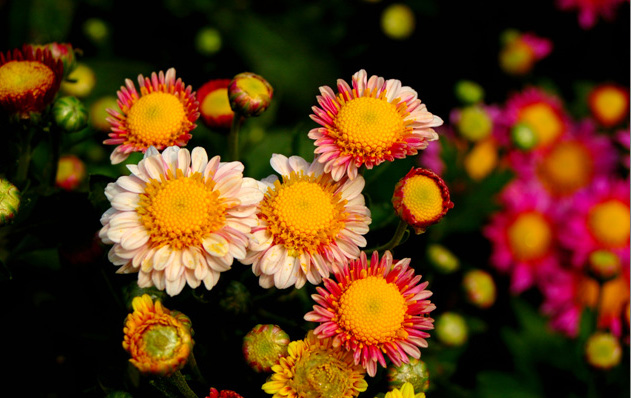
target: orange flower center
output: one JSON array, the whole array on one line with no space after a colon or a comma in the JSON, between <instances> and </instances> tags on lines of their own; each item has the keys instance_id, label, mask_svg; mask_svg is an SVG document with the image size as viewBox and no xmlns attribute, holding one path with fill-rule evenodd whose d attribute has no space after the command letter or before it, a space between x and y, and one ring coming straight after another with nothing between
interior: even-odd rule
<instances>
[{"instance_id":1,"label":"orange flower center","mask_svg":"<svg viewBox=\"0 0 631 398\"><path fill-rule=\"evenodd\" d=\"M227 88L220 88L213 91L206 96L202 102L200 106L202 113L209 116L214 117L218 117L226 115L231 115L233 112L230 106Z\"/></svg>"},{"instance_id":2,"label":"orange flower center","mask_svg":"<svg viewBox=\"0 0 631 398\"><path fill-rule=\"evenodd\" d=\"M552 241L552 230L547 220L540 213L534 212L529 212L519 215L513 223L508 227L508 241L513 253L518 260L526 261L539 259L547 253Z\"/></svg>"},{"instance_id":3,"label":"orange flower center","mask_svg":"<svg viewBox=\"0 0 631 398\"><path fill-rule=\"evenodd\" d=\"M354 156L381 159L386 155L390 155L392 146L401 140L403 136L413 130L405 119L408 114L405 102L400 102L396 100L391 103L385 98L385 91L377 98L366 89L364 96L345 102L342 97L338 95L338 101L342 104L334 121L334 130L331 135L335 139L343 154L349 154Z\"/></svg>"},{"instance_id":4,"label":"orange flower center","mask_svg":"<svg viewBox=\"0 0 631 398\"><path fill-rule=\"evenodd\" d=\"M184 133L188 121L184 105L178 97L172 94L160 92L152 92L139 98L137 101L132 104L127 115L127 125L128 129L127 138L128 143L137 146L147 148L150 146L154 146L158 148L163 148L174 143L179 136Z\"/></svg>"},{"instance_id":5,"label":"orange flower center","mask_svg":"<svg viewBox=\"0 0 631 398\"><path fill-rule=\"evenodd\" d=\"M596 240L607 247L620 247L628 244L630 236L630 226L629 222L630 216L630 210L628 205L614 199L593 206L589 213L588 220L589 229Z\"/></svg>"},{"instance_id":6,"label":"orange flower center","mask_svg":"<svg viewBox=\"0 0 631 398\"><path fill-rule=\"evenodd\" d=\"M22 97L29 93L36 98L41 97L51 89L55 80L55 74L49 67L42 63L37 61L10 61L0 66L0 100L7 98L18 97Z\"/></svg>"},{"instance_id":7,"label":"orange flower center","mask_svg":"<svg viewBox=\"0 0 631 398\"><path fill-rule=\"evenodd\" d=\"M430 221L434 220L442 214L444 201L440 188L432 178L422 175L416 175L407 179L402 190L402 203L410 212L414 217L417 222Z\"/></svg>"},{"instance_id":8,"label":"orange flower center","mask_svg":"<svg viewBox=\"0 0 631 398\"><path fill-rule=\"evenodd\" d=\"M403 328L407 310L406 301L396 285L388 282L381 277L369 276L370 277L353 281L341 296L339 302L339 317L338 324L361 342L370 345L385 343L400 338L407 338L407 333Z\"/></svg>"},{"instance_id":9,"label":"orange flower center","mask_svg":"<svg viewBox=\"0 0 631 398\"><path fill-rule=\"evenodd\" d=\"M345 211L346 200L342 200L340 193L334 193L337 185L323 181L323 176L317 177L292 172L290 176L283 176L283 182L276 181L273 188L269 188L261 204L261 210L260 217L267 221L269 231L274 237L275 243L284 245L292 256L297 256L305 252L312 253L317 252L320 247L327 245L334 241L340 231L344 228L347 215Z\"/></svg>"},{"instance_id":10,"label":"orange flower center","mask_svg":"<svg viewBox=\"0 0 631 398\"><path fill-rule=\"evenodd\" d=\"M547 146L558 138L563 132L564 126L562 121L551 105L544 103L534 103L523 108L519 113L519 121L528 124L534 132L537 138L537 146Z\"/></svg>"},{"instance_id":11,"label":"orange flower center","mask_svg":"<svg viewBox=\"0 0 631 398\"><path fill-rule=\"evenodd\" d=\"M225 207L219 197L219 193L214 190L215 182L210 178L204 182L201 173L195 173L188 177L184 177L180 169L174 179L169 174L169 179L159 181L153 179L148 182L144 192L141 196L137 211L150 236L150 241L159 247L167 245L177 249L193 246L199 246L205 237L221 228L225 222Z\"/></svg>"},{"instance_id":12,"label":"orange flower center","mask_svg":"<svg viewBox=\"0 0 631 398\"><path fill-rule=\"evenodd\" d=\"M474 180L479 181L491 173L495 168L498 162L498 152L497 147L493 139L486 139L476 143L464 159L464 166L467 173Z\"/></svg>"},{"instance_id":13,"label":"orange flower center","mask_svg":"<svg viewBox=\"0 0 631 398\"><path fill-rule=\"evenodd\" d=\"M539 166L537 171L539 177L542 182L551 193L561 195L569 195L586 186L590 183L593 173L593 163L589 150L578 142L572 141L558 143L545 157Z\"/></svg>"}]
</instances>

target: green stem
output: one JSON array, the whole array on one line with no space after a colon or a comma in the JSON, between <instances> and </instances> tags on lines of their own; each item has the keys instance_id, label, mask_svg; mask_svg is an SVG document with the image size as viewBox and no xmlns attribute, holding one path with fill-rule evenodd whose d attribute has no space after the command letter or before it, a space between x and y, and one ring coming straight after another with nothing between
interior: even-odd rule
<instances>
[{"instance_id":1,"label":"green stem","mask_svg":"<svg viewBox=\"0 0 631 398\"><path fill-rule=\"evenodd\" d=\"M239 142L238 137L240 129L244 119L244 117L237 113L235 113L233 119L230 132L228 136L228 140L229 158L228 160L233 161L239 161Z\"/></svg>"},{"instance_id":2,"label":"green stem","mask_svg":"<svg viewBox=\"0 0 631 398\"><path fill-rule=\"evenodd\" d=\"M194 391L190 388L185 378L179 370L167 379L171 384L175 386L182 395L187 398L198 398Z\"/></svg>"},{"instance_id":3,"label":"green stem","mask_svg":"<svg viewBox=\"0 0 631 398\"><path fill-rule=\"evenodd\" d=\"M194 353L191 351L189 358L187 363L190 368L195 376L199 383L205 385L207 384L204 377L199 369Z\"/></svg>"},{"instance_id":4,"label":"green stem","mask_svg":"<svg viewBox=\"0 0 631 398\"><path fill-rule=\"evenodd\" d=\"M366 253L368 255L372 254L372 252L376 251L381 252L394 249L395 247L399 245L407 230L408 224L401 218L398 224L393 236L390 241L385 244L372 249L367 250Z\"/></svg>"}]
</instances>

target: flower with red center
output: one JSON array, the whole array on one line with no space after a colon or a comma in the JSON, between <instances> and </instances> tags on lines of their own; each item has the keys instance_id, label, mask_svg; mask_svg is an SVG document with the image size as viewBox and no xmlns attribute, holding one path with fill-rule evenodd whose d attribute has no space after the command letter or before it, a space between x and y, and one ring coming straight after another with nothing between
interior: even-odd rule
<instances>
[{"instance_id":1,"label":"flower with red center","mask_svg":"<svg viewBox=\"0 0 631 398\"><path fill-rule=\"evenodd\" d=\"M210 128L229 129L230 128L234 117L234 113L230 105L228 94L228 87L231 81L230 79L213 79L202 85L197 91L197 97L199 104L199 108L203 123Z\"/></svg>"},{"instance_id":2,"label":"flower with red center","mask_svg":"<svg viewBox=\"0 0 631 398\"><path fill-rule=\"evenodd\" d=\"M594 181L591 186L573 196L573 206L565 217L560 235L560 242L566 249L570 250L572 263L576 266L581 267L587 263L590 254L599 249L609 250L619 256L621 263L629 264L630 216L630 203L629 180L602 177Z\"/></svg>"},{"instance_id":3,"label":"flower with red center","mask_svg":"<svg viewBox=\"0 0 631 398\"><path fill-rule=\"evenodd\" d=\"M242 396L234 391L230 390L223 390L219 391L215 388L211 388L209 394L206 398L243 398Z\"/></svg>"},{"instance_id":4,"label":"flower with red center","mask_svg":"<svg viewBox=\"0 0 631 398\"><path fill-rule=\"evenodd\" d=\"M293 285L299 289L308 281L313 284L319 284L337 264L342 264L359 256L360 248L367 244L363 235L368 232L371 219L362 194L365 182L361 175L352 180L345 177L336 182L329 173L324 172L324 166L316 161L309 163L299 156L288 157L274 153L270 162L273 169L281 175L281 181L274 174L259 182L259 189L265 196L258 206L258 224L253 228L246 258L240 262L251 265L254 274L260 277L259 284L264 287L286 288Z\"/></svg>"},{"instance_id":5,"label":"flower with red center","mask_svg":"<svg viewBox=\"0 0 631 398\"><path fill-rule=\"evenodd\" d=\"M511 127L522 125L526 125L531 129L535 136L536 143L532 149L536 150L547 147L562 137L566 132L568 128L568 116L559 97L548 93L539 88L533 87L528 87L522 91L511 95L506 103L505 110L506 123Z\"/></svg>"},{"instance_id":6,"label":"flower with red center","mask_svg":"<svg viewBox=\"0 0 631 398\"><path fill-rule=\"evenodd\" d=\"M218 281L220 273L230 269L234 259L244 259L251 227L257 223L256 206L263 196L257 188L256 181L250 178L243 178L243 165L239 162L221 162L218 155L209 160L206 151L199 146L191 151L174 146L165 149L161 154L154 148L150 148L138 165L128 165L132 175L119 177L116 182L108 184L105 193L112 206L101 217L102 228L99 234L104 243L113 245L109 252L109 259L115 265L120 266L118 273L139 272L138 283L140 287L155 286L171 295L177 295L186 284L196 289L202 282L209 291Z\"/></svg>"},{"instance_id":7,"label":"flower with red center","mask_svg":"<svg viewBox=\"0 0 631 398\"><path fill-rule=\"evenodd\" d=\"M366 255L363 251L358 259L350 262L334 273L335 280L324 278L324 287L316 287L318 294L311 295L315 302L313 310L305 315L304 320L321 323L314 331L319 338L334 338L334 345L339 345L353 354L354 364L361 364L370 376L375 376L378 364L386 368L385 354L396 366L409 362L410 357L418 359L421 354L419 347L427 347L426 339L430 335L425 331L433 329L433 320L428 314L436 308L428 299L433 293L426 289L428 282L420 283L421 275L415 275L414 269L409 267L410 258L402 259L393 264L391 252L386 251L380 260L378 253L374 251L369 264Z\"/></svg>"},{"instance_id":8,"label":"flower with red center","mask_svg":"<svg viewBox=\"0 0 631 398\"><path fill-rule=\"evenodd\" d=\"M167 72L152 73L151 78L146 78L141 75L137 76L140 89L140 95L131 79L125 79L126 86L121 88L117 93L119 110L107 109L110 116L107 120L112 125L109 138L102 143L109 145L117 145L110 157L112 164L117 164L125 160L133 152L145 152L151 145L160 151L169 146L185 146L192 137L190 131L196 127L195 121L199 118L199 105L191 86L186 87L180 78L176 79L176 73L174 68L170 68Z\"/></svg>"},{"instance_id":9,"label":"flower with red center","mask_svg":"<svg viewBox=\"0 0 631 398\"><path fill-rule=\"evenodd\" d=\"M534 66L536 62L548 56L552 50L553 44L549 39L538 36L532 33L522 33L510 30L504 33L503 47L500 51L499 57L500 67L507 73L513 75L524 75L530 72Z\"/></svg>"},{"instance_id":10,"label":"flower with red center","mask_svg":"<svg viewBox=\"0 0 631 398\"><path fill-rule=\"evenodd\" d=\"M185 315L177 311L172 311L164 307L160 301L153 301L150 295L144 294L143 296L135 297L132 302L133 312L128 315L125 321L123 347L131 356L130 361L141 373L151 375L169 376L179 370L186 364L194 344L190 319Z\"/></svg>"},{"instance_id":11,"label":"flower with red center","mask_svg":"<svg viewBox=\"0 0 631 398\"><path fill-rule=\"evenodd\" d=\"M429 170L418 168L413 168L395 186L392 202L395 210L399 216L408 224L413 227L417 234L424 233L429 226L434 224L441 220L454 205L450 200L449 190L443 180L437 175Z\"/></svg>"},{"instance_id":12,"label":"flower with red center","mask_svg":"<svg viewBox=\"0 0 631 398\"><path fill-rule=\"evenodd\" d=\"M616 16L616 12L619 6L629 0L556 0L557 7L561 10L576 10L578 13L578 22L582 29L590 29L596 24L599 17L601 17L605 20L612 20Z\"/></svg>"},{"instance_id":13,"label":"flower with red center","mask_svg":"<svg viewBox=\"0 0 631 398\"><path fill-rule=\"evenodd\" d=\"M560 249L556 239L556 221L560 211L551 197L537 185L531 182L516 180L506 187L500 196L501 210L491 216L489 223L483 228L483 233L492 245L492 251L490 259L491 264L500 271L511 275L511 291L517 294L533 286L536 280L551 272L555 272L560 266Z\"/></svg>"},{"instance_id":14,"label":"flower with red center","mask_svg":"<svg viewBox=\"0 0 631 398\"><path fill-rule=\"evenodd\" d=\"M597 311L598 316L597 327L609 329L615 335L619 337L623 334L624 327L623 322L627 322L626 326L628 329L628 305L630 297L629 263L627 262L617 277L601 284L589 276L582 270L574 269L568 270L564 269L543 279L541 290L544 296L544 301L541 308L542 312L550 318L550 327L572 337L576 336L579 330L579 325L583 309L590 308Z\"/></svg>"},{"instance_id":15,"label":"flower with red center","mask_svg":"<svg viewBox=\"0 0 631 398\"><path fill-rule=\"evenodd\" d=\"M430 141L438 140L438 136L432 128L443 124L442 119L430 113L417 97L417 92L410 87L402 86L400 81L395 79L386 80L377 76L368 77L365 70L361 70L352 76L352 87L340 78L337 83L338 95L328 85L320 88L321 95L316 98L321 107L314 106L311 118L322 127L312 129L308 134L316 147L317 161L325 165L325 171L330 172L335 180L340 180L346 173L351 180L357 178L359 166L365 165L369 169L384 162L417 154L419 149L425 149Z\"/></svg>"},{"instance_id":16,"label":"flower with red center","mask_svg":"<svg viewBox=\"0 0 631 398\"><path fill-rule=\"evenodd\" d=\"M592 115L603 127L613 127L626 120L629 113L629 104L630 102L629 89L618 84L607 83L596 86L588 95L588 104Z\"/></svg>"},{"instance_id":17,"label":"flower with red center","mask_svg":"<svg viewBox=\"0 0 631 398\"><path fill-rule=\"evenodd\" d=\"M9 113L17 115L21 118L29 118L30 113L41 113L54 99L59 89L63 74L63 65L61 61L54 58L50 50L45 48L34 49L31 45L25 45L20 49L14 49L6 53L0 53L0 107Z\"/></svg>"},{"instance_id":18,"label":"flower with red center","mask_svg":"<svg viewBox=\"0 0 631 398\"><path fill-rule=\"evenodd\" d=\"M278 363L272 367L273 374L261 388L267 393L273 394L273 398L328 397L347 398L357 397L359 393L365 391L368 385L364 378L365 370L360 366L353 362L353 355L337 345L332 339L316 337L313 331L309 331L305 339L291 342L288 348L288 355L280 359Z\"/></svg>"},{"instance_id":19,"label":"flower with red center","mask_svg":"<svg viewBox=\"0 0 631 398\"><path fill-rule=\"evenodd\" d=\"M616 165L616 158L610 155L616 152L610 138L597 132L596 127L592 122L586 120L581 122L572 124L567 133L550 146L539 151L531 152L525 152L517 150L510 152L508 156L511 166L521 179L536 179L553 198L563 198L571 200L571 195L589 186L595 178L612 174Z\"/></svg>"}]
</instances>

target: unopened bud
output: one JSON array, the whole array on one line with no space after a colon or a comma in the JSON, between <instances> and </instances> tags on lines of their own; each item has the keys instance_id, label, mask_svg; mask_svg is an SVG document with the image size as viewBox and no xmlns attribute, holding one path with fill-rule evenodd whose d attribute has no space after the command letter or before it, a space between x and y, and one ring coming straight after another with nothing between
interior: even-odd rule
<instances>
[{"instance_id":1,"label":"unopened bud","mask_svg":"<svg viewBox=\"0 0 631 398\"><path fill-rule=\"evenodd\" d=\"M19 191L12 183L7 180L0 178L0 225L5 225L14 219L17 214L19 209L21 196Z\"/></svg>"},{"instance_id":2,"label":"unopened bud","mask_svg":"<svg viewBox=\"0 0 631 398\"><path fill-rule=\"evenodd\" d=\"M482 101L484 97L484 90L481 85L475 82L468 80L461 80L456 83L455 88L455 94L458 100L465 104L473 104L478 103Z\"/></svg>"},{"instance_id":3,"label":"unopened bud","mask_svg":"<svg viewBox=\"0 0 631 398\"><path fill-rule=\"evenodd\" d=\"M411 8L404 4L391 4L385 8L381 16L381 27L384 34L390 38L400 40L405 39L412 35L415 29L415 17Z\"/></svg>"},{"instance_id":4,"label":"unopened bud","mask_svg":"<svg viewBox=\"0 0 631 398\"><path fill-rule=\"evenodd\" d=\"M620 363L622 355L622 349L619 340L615 336L610 333L604 332L596 332L588 338L585 349L585 353L587 361L591 366L605 370L610 369L616 366Z\"/></svg>"},{"instance_id":5,"label":"unopened bud","mask_svg":"<svg viewBox=\"0 0 631 398\"><path fill-rule=\"evenodd\" d=\"M408 364L403 363L400 367L392 366L388 367L387 377L390 388L401 388L405 382L412 384L415 392L426 392L429 386L429 375L426 363L416 358L411 358Z\"/></svg>"},{"instance_id":6,"label":"unopened bud","mask_svg":"<svg viewBox=\"0 0 631 398\"><path fill-rule=\"evenodd\" d=\"M463 316L453 312L446 312L440 315L435 324L436 335L441 342L448 346L461 346L467 341L468 335L468 326Z\"/></svg>"},{"instance_id":7,"label":"unopened bud","mask_svg":"<svg viewBox=\"0 0 631 398\"><path fill-rule=\"evenodd\" d=\"M511 130L511 139L514 145L518 148L524 150L529 150L536 146L537 142L537 137L535 133L530 126L524 123L517 123Z\"/></svg>"},{"instance_id":8,"label":"unopened bud","mask_svg":"<svg viewBox=\"0 0 631 398\"><path fill-rule=\"evenodd\" d=\"M471 270L466 273L463 279L463 286L468 301L474 305L481 308L489 308L495 302L496 296L496 286L492 277L488 272L481 270Z\"/></svg>"},{"instance_id":9,"label":"unopened bud","mask_svg":"<svg viewBox=\"0 0 631 398\"><path fill-rule=\"evenodd\" d=\"M219 303L222 308L227 311L235 314L239 314L247 312L251 300L250 293L246 286L235 280L231 280L225 290L224 296Z\"/></svg>"},{"instance_id":10,"label":"unopened bud","mask_svg":"<svg viewBox=\"0 0 631 398\"><path fill-rule=\"evenodd\" d=\"M459 259L449 250L445 247L439 244L430 244L427 249L427 256L430 262L434 267L438 271L445 274L454 272L459 269L460 265Z\"/></svg>"},{"instance_id":11,"label":"unopened bud","mask_svg":"<svg viewBox=\"0 0 631 398\"><path fill-rule=\"evenodd\" d=\"M258 116L264 112L270 105L273 95L273 87L263 78L255 73L245 72L235 76L230 83L228 89L228 94L231 108L236 113L246 117Z\"/></svg>"},{"instance_id":12,"label":"unopened bud","mask_svg":"<svg viewBox=\"0 0 631 398\"><path fill-rule=\"evenodd\" d=\"M71 191L77 188L83 181L86 175L86 168L84 162L75 155L64 155L60 157L57 170L56 181L56 185L64 190Z\"/></svg>"},{"instance_id":13,"label":"unopened bud","mask_svg":"<svg viewBox=\"0 0 631 398\"><path fill-rule=\"evenodd\" d=\"M88 112L84 104L77 98L73 96L64 96L57 99L53 105L52 111L56 124L68 132L75 132L81 130L86 127L88 119Z\"/></svg>"},{"instance_id":14,"label":"unopened bud","mask_svg":"<svg viewBox=\"0 0 631 398\"><path fill-rule=\"evenodd\" d=\"M75 69L61 84L61 89L65 94L81 98L87 97L93 90L96 84L96 76L94 71L88 66L79 62Z\"/></svg>"},{"instance_id":15,"label":"unopened bud","mask_svg":"<svg viewBox=\"0 0 631 398\"><path fill-rule=\"evenodd\" d=\"M596 250L591 253L588 258L588 268L591 274L596 278L602 281L606 281L615 277L619 274L622 266L620 259L615 253L605 249L599 249L601 250Z\"/></svg>"},{"instance_id":16,"label":"unopened bud","mask_svg":"<svg viewBox=\"0 0 631 398\"><path fill-rule=\"evenodd\" d=\"M267 372L271 371L271 367L277 363L281 357L286 356L288 347L290 340L288 335L278 325L265 324L267 325L259 324L254 327L244 338L242 348L244 357L249 366L257 372Z\"/></svg>"}]
</instances>

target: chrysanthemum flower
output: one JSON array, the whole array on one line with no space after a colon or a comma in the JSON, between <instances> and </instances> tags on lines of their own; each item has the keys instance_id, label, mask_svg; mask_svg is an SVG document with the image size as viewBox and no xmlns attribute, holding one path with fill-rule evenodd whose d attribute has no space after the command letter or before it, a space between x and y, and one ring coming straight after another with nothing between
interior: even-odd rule
<instances>
[{"instance_id":1,"label":"chrysanthemum flower","mask_svg":"<svg viewBox=\"0 0 631 398\"><path fill-rule=\"evenodd\" d=\"M395 186L392 202L395 210L399 216L408 224L413 227L417 234L424 233L428 227L440 221L454 205L451 201L448 188L442 179L432 171L420 168L413 168Z\"/></svg>"},{"instance_id":2,"label":"chrysanthemum flower","mask_svg":"<svg viewBox=\"0 0 631 398\"><path fill-rule=\"evenodd\" d=\"M0 53L0 107L10 114L15 114L22 118L29 118L29 113L41 113L54 99L59 89L63 74L63 65L61 60L55 59L48 48L39 48L35 49L29 45L25 45L20 49L14 49L5 53Z\"/></svg>"},{"instance_id":3,"label":"chrysanthemum flower","mask_svg":"<svg viewBox=\"0 0 631 398\"><path fill-rule=\"evenodd\" d=\"M390 391L385 394L384 398L425 398L425 393L423 392L415 393L415 389L411 383L404 383L399 390L397 387Z\"/></svg>"},{"instance_id":4,"label":"chrysanthemum flower","mask_svg":"<svg viewBox=\"0 0 631 398\"><path fill-rule=\"evenodd\" d=\"M578 22L582 29L591 29L597 22L600 17L606 20L611 20L616 16L616 11L621 4L629 0L556 0L556 3L559 9L564 10L576 10L578 13Z\"/></svg>"},{"instance_id":5,"label":"chrysanthemum flower","mask_svg":"<svg viewBox=\"0 0 631 398\"><path fill-rule=\"evenodd\" d=\"M324 166L316 161L309 163L297 155L289 158L275 153L270 160L272 168L282 176L282 181L273 175L259 182L259 189L266 195L259 205L258 215L259 223L252 231L247 257L241 263L252 264L253 273L260 277L260 286L286 288L293 285L299 289L308 281L313 284L321 283L322 277L327 277L335 264L341 264L359 256L359 248L367 245L363 235L369 231L370 211L365 205L364 198L361 193L365 183L361 176L352 180L345 178L335 182L329 173L323 172Z\"/></svg>"},{"instance_id":6,"label":"chrysanthemum flower","mask_svg":"<svg viewBox=\"0 0 631 398\"><path fill-rule=\"evenodd\" d=\"M523 33L511 30L504 33L504 43L499 55L500 67L507 73L513 75L523 75L529 73L533 68L536 62L548 56L552 50L553 44L549 39L538 36L533 33Z\"/></svg>"},{"instance_id":7,"label":"chrysanthemum flower","mask_svg":"<svg viewBox=\"0 0 631 398\"><path fill-rule=\"evenodd\" d=\"M397 261L394 265L391 253L387 250L380 259L377 252L373 252L369 266L366 254L362 252L359 259L352 261L341 269L335 272L335 281L328 278L324 279L324 288L317 287L318 294L311 295L315 302L314 310L305 315L304 320L321 323L314 331L319 338L333 338L335 345L339 345L353 354L354 363L362 365L370 376L375 376L378 362L382 367L387 367L384 354L397 366L409 362L409 358L420 358L421 353L418 347L427 347L428 330L433 329L433 319L427 315L436 308L428 299L432 294L426 287L428 282L420 283L421 275L414 275L414 269L409 267L410 258Z\"/></svg>"},{"instance_id":8,"label":"chrysanthemum flower","mask_svg":"<svg viewBox=\"0 0 631 398\"><path fill-rule=\"evenodd\" d=\"M171 311L163 306L160 301L153 301L149 295L145 294L143 296L135 297L132 302L133 312L128 315L125 322L123 347L131 356L130 361L141 373L153 375L168 376L179 370L186 364L194 344L190 319L185 315L176 311Z\"/></svg>"},{"instance_id":9,"label":"chrysanthemum flower","mask_svg":"<svg viewBox=\"0 0 631 398\"><path fill-rule=\"evenodd\" d=\"M220 273L229 270L234 259L244 259L249 232L256 223L256 206L263 196L256 186L256 180L242 177L243 165L239 162L222 163L218 155L209 160L204 149L200 147L194 148L191 155L188 150L170 146L161 154L154 148L150 148L138 165L128 165L132 175L119 177L115 183L108 184L105 194L113 206L103 214L101 221L103 226L99 234L104 243L114 245L109 251L109 259L115 265L120 266L118 273L139 272L138 283L140 287L155 286L171 295L177 295L186 284L196 289L203 281L208 290L217 283Z\"/></svg>"},{"instance_id":10,"label":"chrysanthemum flower","mask_svg":"<svg viewBox=\"0 0 631 398\"><path fill-rule=\"evenodd\" d=\"M364 165L369 169L384 162L417 154L418 150L426 148L429 142L439 138L432 128L443 124L442 119L430 113L417 97L417 92L410 87L402 86L400 81L395 79L386 80L377 76L368 77L365 70L361 70L352 76L352 87L340 78L337 83L338 95L328 86L319 87L321 95L316 98L321 107L314 106L311 118L323 127L312 129L309 133L309 138L315 140L315 153L320 155L318 161L324 164L326 172L330 172L335 180L340 180L346 173L351 180L357 177L359 167Z\"/></svg>"},{"instance_id":11,"label":"chrysanthemum flower","mask_svg":"<svg viewBox=\"0 0 631 398\"><path fill-rule=\"evenodd\" d=\"M560 266L560 250L557 240L556 226L559 210L550 196L537 185L532 183L516 180L508 185L501 194L500 201L503 208L491 216L489 223L484 227L483 232L492 245L492 251L490 259L491 264L500 271L511 275L511 292L519 293L533 286L536 280L551 272L555 272Z\"/></svg>"},{"instance_id":12,"label":"chrysanthemum flower","mask_svg":"<svg viewBox=\"0 0 631 398\"><path fill-rule=\"evenodd\" d=\"M544 148L552 144L566 133L568 126L568 116L559 97L548 93L537 87L529 87L521 91L510 96L506 103L505 115L507 124L512 127L520 124L524 124L530 127L536 136L536 143L533 150Z\"/></svg>"},{"instance_id":13,"label":"chrysanthemum flower","mask_svg":"<svg viewBox=\"0 0 631 398\"><path fill-rule=\"evenodd\" d=\"M111 116L107 120L112 126L110 136L103 144L117 145L110 157L112 164L117 164L123 161L133 152L144 152L151 146L161 150L169 146L185 146L191 138L190 131L196 127L195 121L199 118L199 105L191 86L186 86L179 77L176 81L176 73L174 68L170 68L167 72L152 73L151 78L145 78L142 74L138 76L140 95L131 79L125 79L126 87L122 87L117 93L120 111L112 109L107 110Z\"/></svg>"},{"instance_id":14,"label":"chrysanthemum flower","mask_svg":"<svg viewBox=\"0 0 631 398\"><path fill-rule=\"evenodd\" d=\"M365 370L360 366L353 363L353 355L335 344L333 339L323 339L316 337L313 331L309 331L305 339L291 342L288 348L289 355L280 359L279 363L272 367L273 374L261 388L267 393L273 394L273 398L292 398L307 397L322 398L331 397L348 398L355 397L367 389L367 383L364 378Z\"/></svg>"},{"instance_id":15,"label":"chrysanthemum flower","mask_svg":"<svg viewBox=\"0 0 631 398\"><path fill-rule=\"evenodd\" d=\"M234 117L234 113L231 108L228 96L228 87L231 81L230 79L213 79L202 85L197 91L197 97L202 120L206 126L213 128L230 129Z\"/></svg>"},{"instance_id":16,"label":"chrysanthemum flower","mask_svg":"<svg viewBox=\"0 0 631 398\"><path fill-rule=\"evenodd\" d=\"M219 391L215 388L211 388L209 394L206 398L243 398L242 396L234 391L230 390L223 390Z\"/></svg>"},{"instance_id":17,"label":"chrysanthemum flower","mask_svg":"<svg viewBox=\"0 0 631 398\"><path fill-rule=\"evenodd\" d=\"M629 113L629 105L630 101L628 88L616 84L608 83L596 86L588 95L588 104L592 115L600 124L606 127L613 127L626 120Z\"/></svg>"},{"instance_id":18,"label":"chrysanthemum flower","mask_svg":"<svg viewBox=\"0 0 631 398\"><path fill-rule=\"evenodd\" d=\"M573 123L566 134L551 145L539 151L529 152L514 150L508 156L512 168L521 179L535 179L542 185L549 194L556 198L562 198L571 199L571 195L589 186L597 177L611 175L616 165L615 149L609 137L598 133L594 124L588 120L577 123Z\"/></svg>"},{"instance_id":19,"label":"chrysanthemum flower","mask_svg":"<svg viewBox=\"0 0 631 398\"><path fill-rule=\"evenodd\" d=\"M573 264L579 267L584 266L592 252L599 249L606 249L619 256L621 263L629 264L630 216L630 203L629 180L602 177L594 181L589 188L577 193L573 198L573 206L566 216L563 224L563 229L560 234L560 241L564 247L571 251Z\"/></svg>"}]
</instances>

